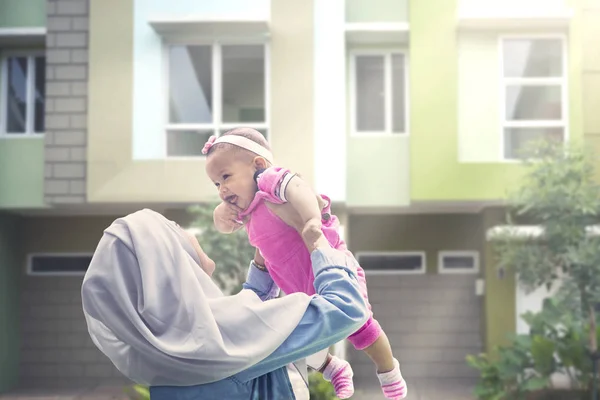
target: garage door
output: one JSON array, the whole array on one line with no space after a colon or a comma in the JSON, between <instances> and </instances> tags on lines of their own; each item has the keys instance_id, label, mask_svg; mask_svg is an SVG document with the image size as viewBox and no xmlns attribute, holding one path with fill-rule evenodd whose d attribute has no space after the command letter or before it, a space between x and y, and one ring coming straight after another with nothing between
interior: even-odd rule
<instances>
[{"instance_id":1,"label":"garage door","mask_svg":"<svg viewBox=\"0 0 600 400\"><path fill-rule=\"evenodd\" d=\"M413 274L398 274L383 266L384 273L372 273L366 268L369 295L375 317L379 321L389 338L396 358L400 361L403 373L407 380L426 382L432 380L449 379L471 381L477 376L476 372L467 366L465 362L466 355L479 353L482 349L480 324L481 300L475 293L476 274L443 274L427 275L420 273L418 262L414 258L412 264ZM356 387L378 386L374 365L364 353L356 351L349 344L348 357L354 370ZM366 267L368 263L361 256L361 264Z\"/></svg>"},{"instance_id":2,"label":"garage door","mask_svg":"<svg viewBox=\"0 0 600 400\"><path fill-rule=\"evenodd\" d=\"M28 272L23 280L21 298L21 346L20 383L22 387L74 387L85 386L93 387L103 384L116 384L123 385L127 382L106 357L95 347L88 333L81 302L81 287L83 275L91 259L91 255L61 254L41 254L28 257Z\"/></svg>"}]
</instances>

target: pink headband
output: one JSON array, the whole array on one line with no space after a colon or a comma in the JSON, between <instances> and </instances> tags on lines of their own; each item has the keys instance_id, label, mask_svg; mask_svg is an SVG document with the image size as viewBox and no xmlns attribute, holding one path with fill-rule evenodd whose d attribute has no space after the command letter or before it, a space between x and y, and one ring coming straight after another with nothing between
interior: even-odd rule
<instances>
[{"instance_id":1,"label":"pink headband","mask_svg":"<svg viewBox=\"0 0 600 400\"><path fill-rule=\"evenodd\" d=\"M264 158L272 164L274 164L273 160L273 156L271 152L267 149L259 144L249 139L242 136L231 135L223 136L218 138L213 135L208 140L204 146L202 153L206 155L212 146L219 143L228 143L247 150L256 154Z\"/></svg>"}]
</instances>

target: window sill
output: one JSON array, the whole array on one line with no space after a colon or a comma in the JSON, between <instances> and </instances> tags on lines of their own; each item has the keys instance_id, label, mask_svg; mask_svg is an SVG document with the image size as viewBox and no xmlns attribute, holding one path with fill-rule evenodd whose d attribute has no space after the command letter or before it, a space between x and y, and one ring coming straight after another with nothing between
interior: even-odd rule
<instances>
[{"instance_id":1,"label":"window sill","mask_svg":"<svg viewBox=\"0 0 600 400\"><path fill-rule=\"evenodd\" d=\"M392 44L396 45L401 44L408 44L409 36L409 23L347 23L345 28L346 30L346 38L349 43L358 44Z\"/></svg>"},{"instance_id":2,"label":"window sill","mask_svg":"<svg viewBox=\"0 0 600 400\"><path fill-rule=\"evenodd\" d=\"M353 138L405 138L409 137L409 133L397 133L375 132L352 132L350 136Z\"/></svg>"},{"instance_id":3,"label":"window sill","mask_svg":"<svg viewBox=\"0 0 600 400\"><path fill-rule=\"evenodd\" d=\"M16 47L37 46L45 46L46 34L46 27L7 27L5 28L0 28L0 46L12 46Z\"/></svg>"},{"instance_id":4,"label":"window sill","mask_svg":"<svg viewBox=\"0 0 600 400\"><path fill-rule=\"evenodd\" d=\"M18 140L29 139L44 139L45 135L46 134L43 133L39 134L0 134L0 140L9 140L14 139Z\"/></svg>"},{"instance_id":5,"label":"window sill","mask_svg":"<svg viewBox=\"0 0 600 400\"><path fill-rule=\"evenodd\" d=\"M269 25L269 21L261 18L251 19L204 19L182 18L175 18L171 19L161 19L151 20L148 22L157 34L166 39L177 41L181 40L185 41L197 38L202 39L216 39L224 37L231 38L265 38L270 34Z\"/></svg>"}]
</instances>

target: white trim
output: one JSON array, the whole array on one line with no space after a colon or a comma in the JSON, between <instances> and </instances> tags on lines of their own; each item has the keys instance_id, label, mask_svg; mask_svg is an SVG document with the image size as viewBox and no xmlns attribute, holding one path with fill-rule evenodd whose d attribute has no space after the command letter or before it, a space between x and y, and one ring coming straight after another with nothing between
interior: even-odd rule
<instances>
[{"instance_id":1,"label":"white trim","mask_svg":"<svg viewBox=\"0 0 600 400\"><path fill-rule=\"evenodd\" d=\"M163 45L161 49L162 53L162 68L163 72L162 79L162 93L164 104L164 110L162 117L163 124L166 128L163 134L162 158L168 158L168 137L170 113L170 59L169 45L163 42Z\"/></svg>"},{"instance_id":2,"label":"white trim","mask_svg":"<svg viewBox=\"0 0 600 400\"><path fill-rule=\"evenodd\" d=\"M449 251L446 250L438 252L438 274L476 274L480 272L480 257L478 251ZM445 268L444 265L444 261L443 261L445 257L468 257L473 259L474 268Z\"/></svg>"},{"instance_id":3,"label":"white trim","mask_svg":"<svg viewBox=\"0 0 600 400\"><path fill-rule=\"evenodd\" d=\"M349 84L350 106L350 133L352 137L391 137L408 136L410 131L409 80L409 59L407 50L400 48L390 48L386 49L362 49L350 50L349 55L350 59L349 68L350 80ZM357 131L357 125L356 100L358 96L357 92L356 77L356 59L361 56L380 56L383 58L384 70L384 131ZM392 54L399 54L403 56L404 62L404 114L405 118L404 125L405 127L404 132L393 132L392 66Z\"/></svg>"},{"instance_id":4,"label":"white trim","mask_svg":"<svg viewBox=\"0 0 600 400\"><path fill-rule=\"evenodd\" d=\"M26 91L26 132L32 132L32 134L36 134L35 131L35 82L36 77L35 62L35 56L27 56L27 68Z\"/></svg>"},{"instance_id":5,"label":"white trim","mask_svg":"<svg viewBox=\"0 0 600 400\"><path fill-rule=\"evenodd\" d=\"M47 33L47 29L44 27L12 27L8 28L0 28L0 37L26 37L45 36Z\"/></svg>"},{"instance_id":6,"label":"white trim","mask_svg":"<svg viewBox=\"0 0 600 400\"><path fill-rule=\"evenodd\" d=\"M345 35L347 43L364 44L372 44L379 45L387 43L391 44L408 43L410 27L408 23L402 22L397 23L377 22L372 23L345 23Z\"/></svg>"},{"instance_id":7,"label":"white trim","mask_svg":"<svg viewBox=\"0 0 600 400\"><path fill-rule=\"evenodd\" d=\"M68 272L36 272L32 271L32 261L33 257L62 257L66 258L85 257L93 257L94 253L92 252L71 252L63 253L59 252L55 253L51 252L41 252L39 253L28 253L26 257L26 274L29 276L46 276L44 277L53 276L81 276L85 275L85 272L74 272L76 271Z\"/></svg>"},{"instance_id":8,"label":"white trim","mask_svg":"<svg viewBox=\"0 0 600 400\"><path fill-rule=\"evenodd\" d=\"M220 40L222 39L235 40L239 38L243 40L250 38L257 40L263 40L270 36L270 32L269 21L263 17L254 17L250 18L246 17L241 18L201 17L192 15L181 18L172 18L152 19L147 22L155 33L160 36L162 40L172 41Z\"/></svg>"},{"instance_id":9,"label":"white trim","mask_svg":"<svg viewBox=\"0 0 600 400\"><path fill-rule=\"evenodd\" d=\"M356 23L346 23L345 28L346 32L408 32L410 27L409 23L403 22L360 22Z\"/></svg>"},{"instance_id":10,"label":"white trim","mask_svg":"<svg viewBox=\"0 0 600 400\"><path fill-rule=\"evenodd\" d=\"M11 139L34 138L43 137L44 132L35 132L35 77L36 79L35 60L38 57L45 57L45 53L40 50L12 50L8 51L3 51L0 55L0 139ZM7 123L8 87L8 64L7 60L12 57L26 57L27 63L26 89L25 87L26 99L25 132L21 133L11 133L7 132Z\"/></svg>"},{"instance_id":11,"label":"white trim","mask_svg":"<svg viewBox=\"0 0 600 400\"><path fill-rule=\"evenodd\" d=\"M509 128L528 128L549 127L563 127L563 123L559 120L539 120L535 121L519 120L513 121L506 121L504 127Z\"/></svg>"},{"instance_id":12,"label":"white trim","mask_svg":"<svg viewBox=\"0 0 600 400\"><path fill-rule=\"evenodd\" d=\"M270 140L270 43L266 41L251 40L247 41L241 40L199 40L195 42L187 41L180 43L170 41L164 44L163 50L165 70L164 78L165 101L164 122L164 157L170 159L196 159L206 157L201 154L194 156L170 156L167 149L168 137L168 132L179 131L212 131L212 135L220 136L222 130L227 130L242 126L265 131L266 140ZM168 49L172 46L210 46L212 51L212 75L211 79L212 91L212 123L171 123L169 119L169 98L170 94L169 73L170 53ZM265 121L257 123L241 123L222 122L222 85L223 81L222 60L222 47L227 45L246 46L262 46L264 57L265 91L264 95L265 103Z\"/></svg>"},{"instance_id":13,"label":"white trim","mask_svg":"<svg viewBox=\"0 0 600 400\"><path fill-rule=\"evenodd\" d=\"M544 228L539 225L522 225L516 226L504 225L500 225L488 229L486 232L486 240L491 241L506 238L511 238L516 240L523 239L534 239L541 238L544 233ZM591 225L585 228L588 236L600 236L600 225Z\"/></svg>"},{"instance_id":14,"label":"white trim","mask_svg":"<svg viewBox=\"0 0 600 400\"><path fill-rule=\"evenodd\" d=\"M365 251L363 252L357 252L355 256L359 264L362 262L360 260L361 256L396 256L400 257L405 256L420 256L422 261L420 270L412 270L408 271L400 270L365 270L365 274L370 275L422 275L426 273L427 263L426 252L422 251L393 251L389 252L369 251Z\"/></svg>"},{"instance_id":15,"label":"white trim","mask_svg":"<svg viewBox=\"0 0 600 400\"><path fill-rule=\"evenodd\" d=\"M560 86L563 82L563 78L559 77L550 77L538 78L524 77L520 78L510 77L507 78L503 77L504 82L506 86L514 85L523 86L553 86L551 85Z\"/></svg>"},{"instance_id":16,"label":"white trim","mask_svg":"<svg viewBox=\"0 0 600 400\"><path fill-rule=\"evenodd\" d=\"M567 37L565 34L506 34L498 36L499 84L500 132L500 144L499 149L501 162L520 162L519 158L510 158L505 155L505 144L506 140L505 133L505 128L541 128L554 127L563 129L564 143L570 142L570 134L569 125L570 121L568 96L569 94L569 65L568 60ZM544 39L552 39L559 40L561 44L562 58L562 76L558 77L525 77L521 78L517 77L504 77L504 44L506 40L513 40L515 39L529 40ZM559 86L561 89L561 120L506 120L506 90L507 86Z\"/></svg>"},{"instance_id":17,"label":"white trim","mask_svg":"<svg viewBox=\"0 0 600 400\"><path fill-rule=\"evenodd\" d=\"M222 123L222 116L223 98L222 83L223 81L222 76L223 72L222 67L222 49L220 43L215 43L212 47L212 122L214 126L214 133L216 136L220 136L219 124Z\"/></svg>"},{"instance_id":18,"label":"white trim","mask_svg":"<svg viewBox=\"0 0 600 400\"><path fill-rule=\"evenodd\" d=\"M165 129L168 131L180 131L193 130L197 131L204 130L209 130L207 131L215 130L215 124L205 123L201 123L197 124L195 123L187 124L183 123L181 124L166 124ZM268 125L265 123L243 123L244 127L248 127L256 129L268 129ZM218 125L218 130L227 130L232 129L243 124L227 123Z\"/></svg>"},{"instance_id":19,"label":"white trim","mask_svg":"<svg viewBox=\"0 0 600 400\"><path fill-rule=\"evenodd\" d=\"M266 130L265 135L266 139L269 141L271 134L269 129L271 125L270 117L271 111L270 102L271 98L270 94L271 88L271 73L270 62L271 58L270 43L266 42L264 45L264 54L265 88L264 87L265 93L264 92L265 102L265 118L264 129ZM244 124L249 127L252 127L252 124Z\"/></svg>"},{"instance_id":20,"label":"white trim","mask_svg":"<svg viewBox=\"0 0 600 400\"><path fill-rule=\"evenodd\" d=\"M5 58L0 55L0 138L6 137L4 133L6 129L7 112L8 90L8 65Z\"/></svg>"},{"instance_id":21,"label":"white trim","mask_svg":"<svg viewBox=\"0 0 600 400\"><path fill-rule=\"evenodd\" d=\"M393 111L394 113L393 104L393 100L392 96L393 92L392 83L393 83L392 74L392 70L391 53L387 53L384 57L384 121L385 131L393 134ZM353 115L358 116L355 112Z\"/></svg>"}]
</instances>

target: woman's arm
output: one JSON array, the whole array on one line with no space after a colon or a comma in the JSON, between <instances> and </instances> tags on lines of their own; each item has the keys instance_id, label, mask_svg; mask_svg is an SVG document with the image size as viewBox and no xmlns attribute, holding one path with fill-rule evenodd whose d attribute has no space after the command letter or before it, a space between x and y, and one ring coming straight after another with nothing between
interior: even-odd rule
<instances>
[{"instance_id":1,"label":"woman's arm","mask_svg":"<svg viewBox=\"0 0 600 400\"><path fill-rule=\"evenodd\" d=\"M335 249L326 248L314 251L311 256L315 278L314 284L317 294L312 299L307 310L297 327L278 349L266 358L252 367L236 375L237 380L247 381L282 367L290 363L307 357L334 344L350 335L361 327L368 319L369 313L361 293L356 276L356 262L353 257Z\"/></svg>"},{"instance_id":2,"label":"woman's arm","mask_svg":"<svg viewBox=\"0 0 600 400\"><path fill-rule=\"evenodd\" d=\"M254 262L251 262L249 268L246 282L243 285L243 289L248 289L253 291L260 297L263 302L279 296L280 290L266 270L259 269Z\"/></svg>"}]
</instances>

